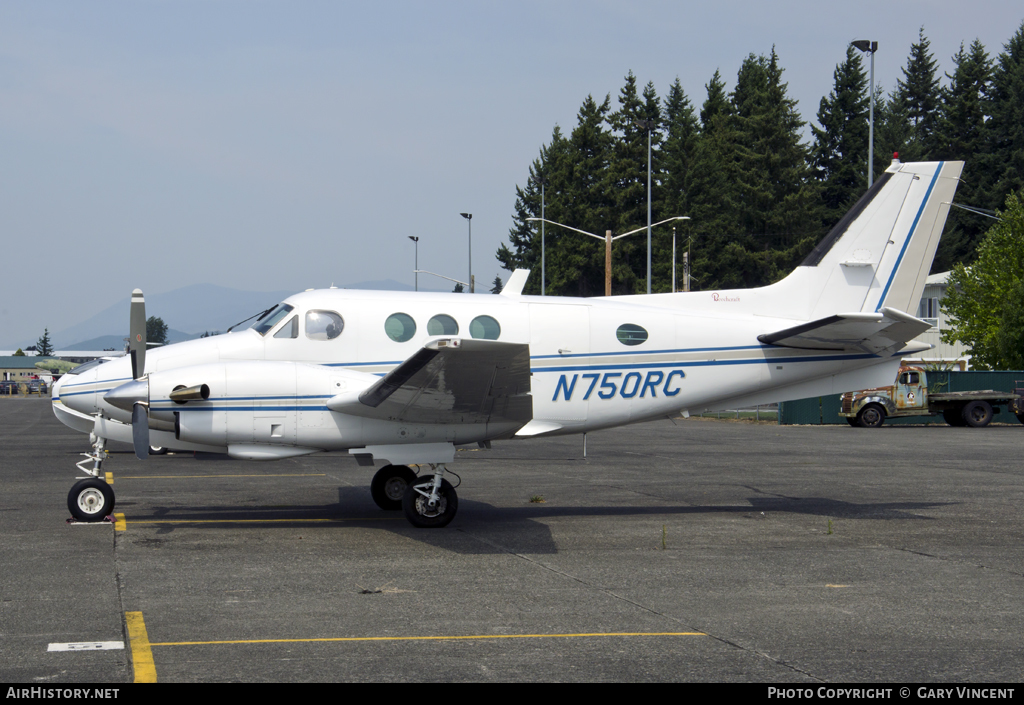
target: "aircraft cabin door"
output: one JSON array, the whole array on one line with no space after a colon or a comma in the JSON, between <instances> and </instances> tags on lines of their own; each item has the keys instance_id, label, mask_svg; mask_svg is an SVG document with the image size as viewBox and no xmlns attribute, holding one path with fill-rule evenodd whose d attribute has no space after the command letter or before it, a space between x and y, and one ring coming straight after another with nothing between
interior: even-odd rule
<instances>
[{"instance_id":1,"label":"aircraft cabin door","mask_svg":"<svg viewBox=\"0 0 1024 705\"><path fill-rule=\"evenodd\" d=\"M587 422L590 401L596 395L587 393L594 379L582 376L589 373L590 335L590 307L585 305L556 303L546 304L530 303L530 350L533 375L531 383L534 400L534 417L559 422L565 427L582 426Z\"/></svg>"}]
</instances>

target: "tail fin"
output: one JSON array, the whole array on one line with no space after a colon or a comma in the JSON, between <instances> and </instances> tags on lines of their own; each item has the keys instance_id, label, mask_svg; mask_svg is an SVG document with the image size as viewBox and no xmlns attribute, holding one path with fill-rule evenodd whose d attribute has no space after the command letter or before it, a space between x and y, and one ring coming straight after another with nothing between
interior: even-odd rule
<instances>
[{"instance_id":1,"label":"tail fin","mask_svg":"<svg viewBox=\"0 0 1024 705\"><path fill-rule=\"evenodd\" d=\"M793 305L793 316L813 320L839 313L852 312L875 313L885 309L907 312L916 311L964 162L927 162L902 164L894 160L890 167L790 276L769 288Z\"/></svg>"}]
</instances>

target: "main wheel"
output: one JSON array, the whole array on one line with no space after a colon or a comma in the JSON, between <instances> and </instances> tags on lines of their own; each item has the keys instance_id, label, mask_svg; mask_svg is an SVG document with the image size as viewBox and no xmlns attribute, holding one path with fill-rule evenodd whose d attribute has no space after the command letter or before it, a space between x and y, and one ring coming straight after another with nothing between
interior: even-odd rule
<instances>
[{"instance_id":1,"label":"main wheel","mask_svg":"<svg viewBox=\"0 0 1024 705\"><path fill-rule=\"evenodd\" d=\"M409 467L402 465L387 465L377 471L372 480L370 488L372 497L377 506L384 510L402 510L404 495L407 487L416 477L415 473Z\"/></svg>"},{"instance_id":2,"label":"main wheel","mask_svg":"<svg viewBox=\"0 0 1024 705\"><path fill-rule=\"evenodd\" d=\"M149 445L149 455L163 455L168 453L168 448L164 447Z\"/></svg>"},{"instance_id":3,"label":"main wheel","mask_svg":"<svg viewBox=\"0 0 1024 705\"><path fill-rule=\"evenodd\" d=\"M115 502L114 490L105 481L95 478L89 478L80 481L74 485L69 493L67 503L72 516L79 521L88 522L97 522L112 513Z\"/></svg>"},{"instance_id":4,"label":"main wheel","mask_svg":"<svg viewBox=\"0 0 1024 705\"><path fill-rule=\"evenodd\" d=\"M885 411L880 405L872 403L865 406L857 415L856 421L859 426L866 428L877 428L883 425L885 418Z\"/></svg>"},{"instance_id":5,"label":"main wheel","mask_svg":"<svg viewBox=\"0 0 1024 705\"><path fill-rule=\"evenodd\" d=\"M429 487L433 480L433 476L425 475L408 485L403 496L402 507L409 522L417 528L440 528L449 524L456 514L458 507L458 499L454 488L447 480L443 480L439 489L439 500L436 507L431 508L428 503L428 498L417 492L417 487L429 492Z\"/></svg>"},{"instance_id":6,"label":"main wheel","mask_svg":"<svg viewBox=\"0 0 1024 705\"><path fill-rule=\"evenodd\" d=\"M970 402L963 408L962 417L967 426L978 428L987 426L991 421L993 417L993 410L990 404L985 401L979 400Z\"/></svg>"}]
</instances>

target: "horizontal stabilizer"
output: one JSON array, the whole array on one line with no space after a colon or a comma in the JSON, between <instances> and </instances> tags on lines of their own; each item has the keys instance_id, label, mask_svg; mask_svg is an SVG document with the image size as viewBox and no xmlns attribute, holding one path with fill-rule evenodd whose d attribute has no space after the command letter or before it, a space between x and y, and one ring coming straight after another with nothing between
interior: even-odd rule
<instances>
[{"instance_id":1,"label":"horizontal stabilizer","mask_svg":"<svg viewBox=\"0 0 1024 705\"><path fill-rule=\"evenodd\" d=\"M847 313L835 315L775 332L758 336L758 340L764 344L798 349L861 352L876 354L892 353L902 349L906 343L930 328L931 324L903 312L883 307L878 313Z\"/></svg>"},{"instance_id":2,"label":"horizontal stabilizer","mask_svg":"<svg viewBox=\"0 0 1024 705\"><path fill-rule=\"evenodd\" d=\"M326 406L333 411L363 417L423 424L461 424L498 423L522 426L532 419L532 398L530 394L529 345L477 339L441 338L430 341L381 379L359 394L340 394L329 400Z\"/></svg>"}]
</instances>

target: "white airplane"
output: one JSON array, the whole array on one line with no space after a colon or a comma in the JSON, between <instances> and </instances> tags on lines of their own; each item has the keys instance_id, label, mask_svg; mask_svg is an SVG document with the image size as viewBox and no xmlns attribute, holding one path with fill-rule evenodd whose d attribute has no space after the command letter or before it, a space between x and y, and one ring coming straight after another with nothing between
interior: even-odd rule
<instances>
[{"instance_id":1,"label":"white airplane","mask_svg":"<svg viewBox=\"0 0 1024 705\"><path fill-rule=\"evenodd\" d=\"M86 365L61 378L51 393L54 412L63 423L91 436L93 450L77 466L88 475L69 491L68 507L78 520L98 521L111 513L115 498L100 469L107 439L133 443L138 458L148 457L150 445L227 454L240 459L271 460L327 451L346 451L363 464L386 461L371 482L371 495L382 510L402 509L415 527L445 527L457 513L458 497L444 476L458 446L525 437L574 434L696 411L789 400L879 386L891 382L903 356L932 347L908 342L930 325L907 313L917 306L958 182L963 162L899 163L897 159L795 271L774 285L752 289L591 298L521 296L528 272L516 270L500 296L327 289L296 294L261 315L248 330L146 350L143 292L132 294L130 356ZM409 465L430 469L418 477Z\"/></svg>"}]
</instances>

